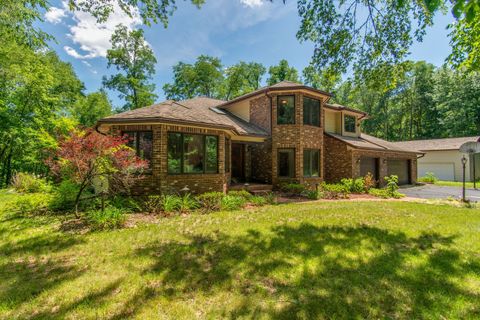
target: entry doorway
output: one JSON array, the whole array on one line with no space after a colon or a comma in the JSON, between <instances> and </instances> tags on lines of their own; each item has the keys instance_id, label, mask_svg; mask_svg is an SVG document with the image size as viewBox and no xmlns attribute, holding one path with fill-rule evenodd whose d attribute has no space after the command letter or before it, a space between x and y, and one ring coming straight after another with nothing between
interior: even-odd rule
<instances>
[{"instance_id":1,"label":"entry doorway","mask_svg":"<svg viewBox=\"0 0 480 320\"><path fill-rule=\"evenodd\" d=\"M231 166L232 164L232 182L238 183L239 182L245 182L245 145L237 143L232 143Z\"/></svg>"}]
</instances>

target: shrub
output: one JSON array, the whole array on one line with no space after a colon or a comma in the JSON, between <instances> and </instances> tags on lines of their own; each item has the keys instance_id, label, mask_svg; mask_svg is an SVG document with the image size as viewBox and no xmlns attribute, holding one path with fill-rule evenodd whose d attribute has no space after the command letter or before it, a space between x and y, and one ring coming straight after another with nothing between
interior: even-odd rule
<instances>
[{"instance_id":1,"label":"shrub","mask_svg":"<svg viewBox=\"0 0 480 320\"><path fill-rule=\"evenodd\" d=\"M75 199L78 192L79 188L78 184L70 180L63 180L59 185L54 188L53 193L53 198L51 204L51 209L58 211L68 210L73 208L75 204Z\"/></svg>"},{"instance_id":2,"label":"shrub","mask_svg":"<svg viewBox=\"0 0 480 320\"><path fill-rule=\"evenodd\" d=\"M394 194L399 189L398 184L398 176L395 175L385 176L384 178L387 183L386 187L387 191L391 194Z\"/></svg>"},{"instance_id":3,"label":"shrub","mask_svg":"<svg viewBox=\"0 0 480 320\"><path fill-rule=\"evenodd\" d=\"M267 193L263 196L266 200L268 204L276 204L277 202L277 197L273 192L269 192Z\"/></svg>"},{"instance_id":4,"label":"shrub","mask_svg":"<svg viewBox=\"0 0 480 320\"><path fill-rule=\"evenodd\" d=\"M29 173L17 172L12 179L12 185L16 191L23 193L33 193L46 192L50 192L51 188L45 179Z\"/></svg>"},{"instance_id":5,"label":"shrub","mask_svg":"<svg viewBox=\"0 0 480 320\"><path fill-rule=\"evenodd\" d=\"M246 201L243 197L229 195L225 195L221 200L221 208L222 210L231 211L240 209L245 205Z\"/></svg>"},{"instance_id":6,"label":"shrub","mask_svg":"<svg viewBox=\"0 0 480 320\"><path fill-rule=\"evenodd\" d=\"M233 190L228 192L228 195L241 197L245 199L245 200L249 200L252 196L252 194L246 190Z\"/></svg>"},{"instance_id":7,"label":"shrub","mask_svg":"<svg viewBox=\"0 0 480 320\"><path fill-rule=\"evenodd\" d=\"M160 200L161 204L162 211L166 213L171 213L179 210L181 205L181 199L179 196L175 195L162 195Z\"/></svg>"},{"instance_id":8,"label":"shrub","mask_svg":"<svg viewBox=\"0 0 480 320\"><path fill-rule=\"evenodd\" d=\"M290 184L285 184L281 186L281 190L288 193L292 195L301 195L306 189L306 188L303 184L293 183L288 183Z\"/></svg>"},{"instance_id":9,"label":"shrub","mask_svg":"<svg viewBox=\"0 0 480 320\"><path fill-rule=\"evenodd\" d=\"M393 193L391 193L386 189L371 188L369 191L369 194L373 196L386 199L390 198L394 198L398 199L399 198L404 197L404 195L397 191Z\"/></svg>"},{"instance_id":10,"label":"shrub","mask_svg":"<svg viewBox=\"0 0 480 320\"><path fill-rule=\"evenodd\" d=\"M267 204L268 204L268 199L266 197L260 196L251 196L249 202L251 204L255 206L263 206Z\"/></svg>"},{"instance_id":11,"label":"shrub","mask_svg":"<svg viewBox=\"0 0 480 320\"><path fill-rule=\"evenodd\" d=\"M221 210L222 204L222 199L225 195L221 192L210 192L199 195L196 198L201 208L208 212L211 211L217 211Z\"/></svg>"},{"instance_id":12,"label":"shrub","mask_svg":"<svg viewBox=\"0 0 480 320\"><path fill-rule=\"evenodd\" d=\"M141 212L143 208L142 207L139 203L138 201L131 197L125 196L116 196L111 199L110 199L108 203L112 206L129 212Z\"/></svg>"},{"instance_id":13,"label":"shrub","mask_svg":"<svg viewBox=\"0 0 480 320\"><path fill-rule=\"evenodd\" d=\"M316 190L306 190L301 194L303 195L309 199L314 200L318 200L319 198L319 194L318 190L314 189Z\"/></svg>"},{"instance_id":14,"label":"shrub","mask_svg":"<svg viewBox=\"0 0 480 320\"><path fill-rule=\"evenodd\" d=\"M92 228L96 230L100 230L113 229L118 228L123 226L126 219L124 210L114 207L106 207L104 211L100 210L92 210L87 213L87 219Z\"/></svg>"},{"instance_id":15,"label":"shrub","mask_svg":"<svg viewBox=\"0 0 480 320\"><path fill-rule=\"evenodd\" d=\"M364 182L363 178L351 179L347 179L345 178L341 180L341 184L343 184L347 190L351 193L363 193L364 191L365 185L364 187Z\"/></svg>"},{"instance_id":16,"label":"shrub","mask_svg":"<svg viewBox=\"0 0 480 320\"><path fill-rule=\"evenodd\" d=\"M376 181L373 176L372 173L368 172L363 179L364 184L364 188L365 192L368 192L370 189L375 187L377 182Z\"/></svg>"},{"instance_id":17,"label":"shrub","mask_svg":"<svg viewBox=\"0 0 480 320\"><path fill-rule=\"evenodd\" d=\"M345 185L341 184L328 184L324 182L320 186L319 198L330 199L344 199L348 198L349 192Z\"/></svg>"},{"instance_id":18,"label":"shrub","mask_svg":"<svg viewBox=\"0 0 480 320\"><path fill-rule=\"evenodd\" d=\"M426 172L426 175L418 179L418 181L427 183L431 183L433 184L437 182L438 180L434 173L432 172Z\"/></svg>"},{"instance_id":19,"label":"shrub","mask_svg":"<svg viewBox=\"0 0 480 320\"><path fill-rule=\"evenodd\" d=\"M147 212L156 214L161 213L162 209L162 197L159 195L150 195L144 203L144 208Z\"/></svg>"},{"instance_id":20,"label":"shrub","mask_svg":"<svg viewBox=\"0 0 480 320\"><path fill-rule=\"evenodd\" d=\"M197 200L188 193L179 198L178 204L178 208L182 213L186 213L198 208L199 204Z\"/></svg>"},{"instance_id":21,"label":"shrub","mask_svg":"<svg viewBox=\"0 0 480 320\"><path fill-rule=\"evenodd\" d=\"M22 214L39 214L43 213L48 212L52 198L52 194L40 193L34 194L28 194L19 196L15 202L10 205L12 209Z\"/></svg>"}]
</instances>

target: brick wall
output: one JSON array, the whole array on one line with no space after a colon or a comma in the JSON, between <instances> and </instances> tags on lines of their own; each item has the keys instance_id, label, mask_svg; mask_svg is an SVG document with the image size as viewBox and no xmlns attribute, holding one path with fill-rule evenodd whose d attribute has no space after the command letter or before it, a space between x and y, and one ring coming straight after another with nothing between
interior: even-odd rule
<instances>
[{"instance_id":1,"label":"brick wall","mask_svg":"<svg viewBox=\"0 0 480 320\"><path fill-rule=\"evenodd\" d=\"M137 130L153 132L153 154L151 164L151 173L145 175L143 179L136 184L132 191L135 194L149 194L172 193L180 192L183 188L188 188L190 192L196 194L211 191L223 191L224 186L229 179L230 174L225 172L225 133L219 130L189 127L165 124L157 125L125 125L113 127L114 132L120 133L122 131L135 131ZM196 134L205 134L218 136L218 173L214 174L180 174L176 175L167 173L167 133L171 131Z\"/></svg>"},{"instance_id":2,"label":"brick wall","mask_svg":"<svg viewBox=\"0 0 480 320\"><path fill-rule=\"evenodd\" d=\"M271 132L271 111L270 98L265 95L263 95L250 101L250 122L258 126L264 130L269 133Z\"/></svg>"}]
</instances>

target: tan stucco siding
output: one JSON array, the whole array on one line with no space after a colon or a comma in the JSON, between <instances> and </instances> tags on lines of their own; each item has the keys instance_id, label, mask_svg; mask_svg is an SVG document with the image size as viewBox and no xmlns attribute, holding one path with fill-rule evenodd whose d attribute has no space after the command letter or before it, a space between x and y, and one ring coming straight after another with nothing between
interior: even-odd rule
<instances>
[{"instance_id":1,"label":"tan stucco siding","mask_svg":"<svg viewBox=\"0 0 480 320\"><path fill-rule=\"evenodd\" d=\"M332 111L328 110L325 110L325 131L328 132L332 133L341 134L341 112Z\"/></svg>"},{"instance_id":2,"label":"tan stucco siding","mask_svg":"<svg viewBox=\"0 0 480 320\"><path fill-rule=\"evenodd\" d=\"M227 110L233 114L244 120L249 122L250 120L250 101L248 98L247 100L243 100L226 107L226 111Z\"/></svg>"}]
</instances>

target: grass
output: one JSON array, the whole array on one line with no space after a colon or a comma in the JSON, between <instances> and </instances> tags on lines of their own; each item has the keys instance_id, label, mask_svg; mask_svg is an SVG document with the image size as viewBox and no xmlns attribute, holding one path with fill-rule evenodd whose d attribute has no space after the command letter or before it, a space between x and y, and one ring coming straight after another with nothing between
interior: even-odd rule
<instances>
[{"instance_id":1,"label":"grass","mask_svg":"<svg viewBox=\"0 0 480 320\"><path fill-rule=\"evenodd\" d=\"M436 180L435 185L444 186L450 186L461 187L463 186L463 182L451 181L437 181ZM465 182L466 188L473 188L473 182ZM477 188L480 188L480 182L476 182Z\"/></svg>"},{"instance_id":2,"label":"grass","mask_svg":"<svg viewBox=\"0 0 480 320\"><path fill-rule=\"evenodd\" d=\"M0 194L0 319L181 319L256 318L260 319L377 318L471 319L480 318L480 211L443 205L433 205L403 202L369 201L318 202L270 206L249 210L178 216L127 229L80 234L63 231L64 220L60 217L50 216L25 217L8 211L6 206L16 195Z\"/></svg>"}]
</instances>

